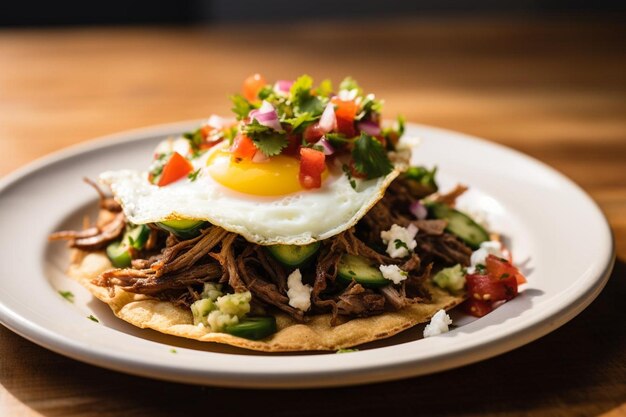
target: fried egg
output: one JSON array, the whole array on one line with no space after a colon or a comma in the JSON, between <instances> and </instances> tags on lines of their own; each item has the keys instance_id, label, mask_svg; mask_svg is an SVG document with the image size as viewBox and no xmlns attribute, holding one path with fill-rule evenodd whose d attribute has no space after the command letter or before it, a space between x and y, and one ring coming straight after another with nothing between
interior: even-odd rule
<instances>
[{"instance_id":1,"label":"fried egg","mask_svg":"<svg viewBox=\"0 0 626 417\"><path fill-rule=\"evenodd\" d=\"M195 169L200 171L195 180L185 177L167 186L159 187L148 180L147 173L134 170L107 171L100 175L100 181L110 187L116 199L120 202L129 221L136 224L143 224L178 219L204 220L240 235L251 242L263 245L285 244L302 245L329 238L355 225L384 194L385 190L402 170L402 164L397 164L395 169L386 176L360 182L355 189L343 171L341 161L327 164L321 187L316 189L303 189L298 179L299 162L296 158L285 155L274 156L263 162L239 161L231 156L226 143L216 146L203 155L191 161ZM169 149L183 151L185 138L174 141L164 142L157 148L159 152Z\"/></svg>"}]
</instances>

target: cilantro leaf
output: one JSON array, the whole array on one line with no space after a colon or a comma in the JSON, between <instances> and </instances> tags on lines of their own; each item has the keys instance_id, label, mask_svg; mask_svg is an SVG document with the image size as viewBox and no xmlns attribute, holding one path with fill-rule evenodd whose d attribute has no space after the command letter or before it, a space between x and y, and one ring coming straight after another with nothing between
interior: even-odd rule
<instances>
[{"instance_id":1,"label":"cilantro leaf","mask_svg":"<svg viewBox=\"0 0 626 417\"><path fill-rule=\"evenodd\" d=\"M393 170L393 166L387 155L386 151L380 142L375 138L362 132L361 135L354 143L354 147L352 154L355 164L355 169L366 176L369 179L371 179L386 175Z\"/></svg>"},{"instance_id":2,"label":"cilantro leaf","mask_svg":"<svg viewBox=\"0 0 626 417\"><path fill-rule=\"evenodd\" d=\"M87 316L88 319L97 323L99 323L99 321L95 316L91 315Z\"/></svg>"},{"instance_id":3,"label":"cilantro leaf","mask_svg":"<svg viewBox=\"0 0 626 417\"><path fill-rule=\"evenodd\" d=\"M405 248L408 252L409 250L409 249L406 243L403 241L399 239L396 239L395 238L394 243L396 249Z\"/></svg>"},{"instance_id":4,"label":"cilantro leaf","mask_svg":"<svg viewBox=\"0 0 626 417\"><path fill-rule=\"evenodd\" d=\"M309 113L313 116L320 116L324 108L321 100L317 97L312 95L311 91L313 84L313 79L307 75L302 75L295 81L290 90L290 97L289 99L293 107L294 112L293 112L296 117L301 115L303 113Z\"/></svg>"},{"instance_id":5,"label":"cilantro leaf","mask_svg":"<svg viewBox=\"0 0 626 417\"><path fill-rule=\"evenodd\" d=\"M288 118L283 121L292 126L292 130L294 131L304 125L308 125L308 124L317 120L318 119L308 112L305 112L294 118Z\"/></svg>"},{"instance_id":6,"label":"cilantro leaf","mask_svg":"<svg viewBox=\"0 0 626 417\"><path fill-rule=\"evenodd\" d=\"M332 82L328 79L324 79L319 85L316 90L318 96L325 97L329 97L333 92L333 87Z\"/></svg>"},{"instance_id":7,"label":"cilantro leaf","mask_svg":"<svg viewBox=\"0 0 626 417\"><path fill-rule=\"evenodd\" d=\"M296 79L290 89L290 100L293 102L297 101L304 95L310 95L310 91L313 85L313 79L308 75L304 74Z\"/></svg>"},{"instance_id":8,"label":"cilantro leaf","mask_svg":"<svg viewBox=\"0 0 626 417\"><path fill-rule=\"evenodd\" d=\"M339 86L340 91L341 90L345 90L349 91L353 90L357 90L357 96L358 96L362 95L363 91L358 84L352 77L349 76L343 79Z\"/></svg>"},{"instance_id":9,"label":"cilantro leaf","mask_svg":"<svg viewBox=\"0 0 626 417\"><path fill-rule=\"evenodd\" d=\"M270 133L273 132L273 129L260 123L255 119L253 118L250 123L243 126L243 132L247 135L252 137L253 136Z\"/></svg>"},{"instance_id":10,"label":"cilantro leaf","mask_svg":"<svg viewBox=\"0 0 626 417\"><path fill-rule=\"evenodd\" d=\"M70 291L58 291L59 294L68 301L73 303L74 301L74 294Z\"/></svg>"},{"instance_id":11,"label":"cilantro leaf","mask_svg":"<svg viewBox=\"0 0 626 417\"><path fill-rule=\"evenodd\" d=\"M199 128L192 132L187 132L183 133L183 137L189 141L191 149L194 151L198 151L200 147L200 146L204 140L204 137L200 128Z\"/></svg>"},{"instance_id":12,"label":"cilantro leaf","mask_svg":"<svg viewBox=\"0 0 626 417\"><path fill-rule=\"evenodd\" d=\"M256 147L268 157L274 156L280 154L283 149L287 147L288 141L286 135L277 133L272 133L270 134L265 134L252 137L253 142Z\"/></svg>"},{"instance_id":13,"label":"cilantro leaf","mask_svg":"<svg viewBox=\"0 0 626 417\"><path fill-rule=\"evenodd\" d=\"M285 132L278 132L267 126L260 124L255 118L248 124L242 127L242 131L251 138L255 146L267 156L273 156L277 155L288 145L288 141Z\"/></svg>"},{"instance_id":14,"label":"cilantro leaf","mask_svg":"<svg viewBox=\"0 0 626 417\"><path fill-rule=\"evenodd\" d=\"M355 191L357 186L356 182L352 176L352 174L348 166L349 165L343 164L342 167L342 171L344 172L348 179L351 186Z\"/></svg>"},{"instance_id":15,"label":"cilantro leaf","mask_svg":"<svg viewBox=\"0 0 626 417\"><path fill-rule=\"evenodd\" d=\"M196 181L201 171L200 167L199 169L188 174L188 179L192 182Z\"/></svg>"},{"instance_id":16,"label":"cilantro leaf","mask_svg":"<svg viewBox=\"0 0 626 417\"><path fill-rule=\"evenodd\" d=\"M377 114L381 114L383 102L375 99L375 96L372 94L368 94L364 99L361 105L362 110L356 117L357 120L361 120L365 118L372 113Z\"/></svg>"},{"instance_id":17,"label":"cilantro leaf","mask_svg":"<svg viewBox=\"0 0 626 417\"><path fill-rule=\"evenodd\" d=\"M255 108L253 104L252 104L245 98L241 95L237 94L230 97L231 101L233 102L233 106L232 111L236 114L238 121L248 116L249 112Z\"/></svg>"}]
</instances>

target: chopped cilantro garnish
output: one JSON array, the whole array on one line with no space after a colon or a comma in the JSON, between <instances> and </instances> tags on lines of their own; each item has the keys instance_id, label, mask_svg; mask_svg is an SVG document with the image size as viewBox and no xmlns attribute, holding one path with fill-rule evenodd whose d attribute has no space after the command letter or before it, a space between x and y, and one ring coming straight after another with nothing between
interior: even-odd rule
<instances>
[{"instance_id":1,"label":"chopped cilantro garnish","mask_svg":"<svg viewBox=\"0 0 626 417\"><path fill-rule=\"evenodd\" d=\"M364 99L361 105L361 111L356 117L357 120L361 120L367 116L373 113L380 113L382 109L382 101L376 100L374 94L368 94Z\"/></svg>"},{"instance_id":2,"label":"chopped cilantro garnish","mask_svg":"<svg viewBox=\"0 0 626 417\"><path fill-rule=\"evenodd\" d=\"M293 113L296 117L304 113L308 113L315 117L320 116L324 109L322 101L317 96L313 96L311 93L313 82L312 78L307 75L302 75L295 81L290 90L289 100L293 107Z\"/></svg>"},{"instance_id":3,"label":"chopped cilantro garnish","mask_svg":"<svg viewBox=\"0 0 626 417\"><path fill-rule=\"evenodd\" d=\"M350 349L348 348L344 348L337 350L336 353L339 354L355 352L358 352L359 350L355 348Z\"/></svg>"},{"instance_id":4,"label":"chopped cilantro garnish","mask_svg":"<svg viewBox=\"0 0 626 417\"><path fill-rule=\"evenodd\" d=\"M406 243L403 241L399 239L395 239L394 241L395 247L396 249L403 248L407 249L407 252L409 249Z\"/></svg>"},{"instance_id":5,"label":"chopped cilantro garnish","mask_svg":"<svg viewBox=\"0 0 626 417\"><path fill-rule=\"evenodd\" d=\"M177 353L177 350L172 348L171 350L170 348L170 353L175 354Z\"/></svg>"},{"instance_id":6,"label":"chopped cilantro garnish","mask_svg":"<svg viewBox=\"0 0 626 417\"><path fill-rule=\"evenodd\" d=\"M354 147L352 154L355 164L355 169L366 176L369 179L375 178L386 175L393 170L393 166L387 155L386 151L380 142L375 138L362 132L361 135L354 143Z\"/></svg>"},{"instance_id":7,"label":"chopped cilantro garnish","mask_svg":"<svg viewBox=\"0 0 626 417\"><path fill-rule=\"evenodd\" d=\"M99 323L99 321L95 316L91 315L90 314L87 318L94 322Z\"/></svg>"},{"instance_id":8,"label":"chopped cilantro garnish","mask_svg":"<svg viewBox=\"0 0 626 417\"><path fill-rule=\"evenodd\" d=\"M349 165L343 164L342 167L343 172L345 173L347 177L352 188L356 190L356 181L353 179L352 174L348 166Z\"/></svg>"},{"instance_id":9,"label":"chopped cilantro garnish","mask_svg":"<svg viewBox=\"0 0 626 417\"><path fill-rule=\"evenodd\" d=\"M357 90L358 94L358 95L362 95L362 90L358 84L352 77L349 76L343 79L339 86L340 91L341 90L345 90L349 91L353 90Z\"/></svg>"},{"instance_id":10,"label":"chopped cilantro garnish","mask_svg":"<svg viewBox=\"0 0 626 417\"><path fill-rule=\"evenodd\" d=\"M333 88L331 80L327 79L324 79L319 85L316 90L317 96L325 97L329 97L333 92Z\"/></svg>"},{"instance_id":11,"label":"chopped cilantro garnish","mask_svg":"<svg viewBox=\"0 0 626 417\"><path fill-rule=\"evenodd\" d=\"M236 114L238 121L248 116L249 112L255 108L248 100L241 95L237 94L230 97L231 101L233 102L233 106L232 111Z\"/></svg>"},{"instance_id":12,"label":"chopped cilantro garnish","mask_svg":"<svg viewBox=\"0 0 626 417\"><path fill-rule=\"evenodd\" d=\"M288 144L286 135L282 132L277 132L271 128L261 124L255 119L253 119L250 124L244 125L243 130L244 133L251 138L256 147L260 150L267 156L274 156L279 154Z\"/></svg>"},{"instance_id":13,"label":"chopped cilantro garnish","mask_svg":"<svg viewBox=\"0 0 626 417\"><path fill-rule=\"evenodd\" d=\"M276 133L257 136L252 138L255 146L268 157L274 156L279 154L288 144L286 136L287 135Z\"/></svg>"},{"instance_id":14,"label":"chopped cilantro garnish","mask_svg":"<svg viewBox=\"0 0 626 417\"><path fill-rule=\"evenodd\" d=\"M307 112L305 112L294 118L288 118L283 121L292 126L292 131L295 131L301 127L303 127L308 124L317 120L318 118Z\"/></svg>"},{"instance_id":15,"label":"chopped cilantro garnish","mask_svg":"<svg viewBox=\"0 0 626 417\"><path fill-rule=\"evenodd\" d=\"M196 180L201 171L200 167L199 169L188 174L188 179L193 182L194 181Z\"/></svg>"},{"instance_id":16,"label":"chopped cilantro garnish","mask_svg":"<svg viewBox=\"0 0 626 417\"><path fill-rule=\"evenodd\" d=\"M74 301L74 294L70 291L58 291L59 294L68 301L73 303Z\"/></svg>"},{"instance_id":17,"label":"chopped cilantro garnish","mask_svg":"<svg viewBox=\"0 0 626 417\"><path fill-rule=\"evenodd\" d=\"M201 129L199 128L192 132L187 132L183 134L183 137L189 141L192 150L196 152L198 151L204 139Z\"/></svg>"},{"instance_id":18,"label":"chopped cilantro garnish","mask_svg":"<svg viewBox=\"0 0 626 417\"><path fill-rule=\"evenodd\" d=\"M485 265L481 264L479 264L475 266L476 270L476 271L482 274L486 272L486 268Z\"/></svg>"}]
</instances>

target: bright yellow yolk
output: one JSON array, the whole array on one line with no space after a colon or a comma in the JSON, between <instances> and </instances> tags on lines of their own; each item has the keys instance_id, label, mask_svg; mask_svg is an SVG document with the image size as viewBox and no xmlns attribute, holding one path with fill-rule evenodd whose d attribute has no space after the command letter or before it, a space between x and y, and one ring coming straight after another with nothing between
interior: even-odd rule
<instances>
[{"instance_id":1,"label":"bright yellow yolk","mask_svg":"<svg viewBox=\"0 0 626 417\"><path fill-rule=\"evenodd\" d=\"M249 160L236 160L229 151L220 150L213 153L207 161L208 171L212 178L220 184L233 190L248 194L264 196L274 196L290 194L304 189L299 182L299 161L292 157L281 155L271 157L267 162L253 162ZM322 180L328 176L328 171L326 168L322 174Z\"/></svg>"}]
</instances>

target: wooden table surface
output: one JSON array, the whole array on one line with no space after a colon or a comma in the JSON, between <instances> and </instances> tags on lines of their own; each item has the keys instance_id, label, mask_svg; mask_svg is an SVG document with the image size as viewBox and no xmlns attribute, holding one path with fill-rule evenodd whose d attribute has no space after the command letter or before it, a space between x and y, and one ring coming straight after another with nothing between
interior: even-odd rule
<instances>
[{"instance_id":1,"label":"wooden table surface","mask_svg":"<svg viewBox=\"0 0 626 417\"><path fill-rule=\"evenodd\" d=\"M306 72L318 79L328 77L338 80L348 73L386 100L386 115L405 114L410 121L435 125L483 137L519 150L546 162L578 183L597 201L611 223L617 247L617 263L609 283L597 300L578 317L546 337L511 352L480 363L434 375L371 386L301 391L235 390L168 383L130 376L86 365L45 350L0 326L0 416L163 416L226 413L312 416L357 414L500 416L626 415L626 87L626 56L623 42L626 32L618 21L546 20L541 21L505 20L422 19L378 22L367 22L199 28L126 28L19 30L0 30L0 175L4 175L45 154L105 134L143 126L228 113L227 94L238 89L244 76L261 71L268 79L291 78Z\"/></svg>"}]
</instances>

